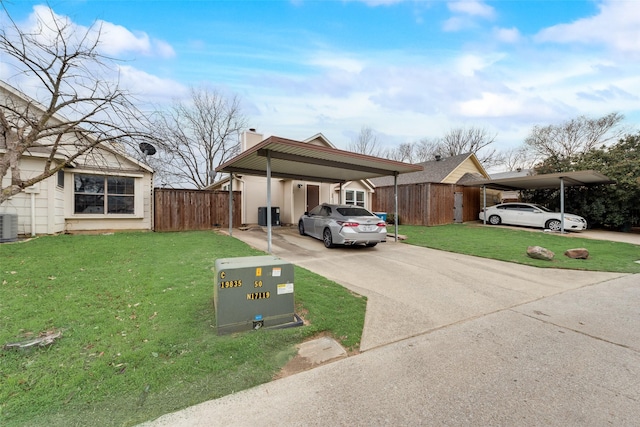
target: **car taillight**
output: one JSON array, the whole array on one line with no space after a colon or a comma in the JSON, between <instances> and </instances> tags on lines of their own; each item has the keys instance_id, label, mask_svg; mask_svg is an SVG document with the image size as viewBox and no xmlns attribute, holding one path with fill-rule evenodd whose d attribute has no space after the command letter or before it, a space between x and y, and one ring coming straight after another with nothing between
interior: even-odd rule
<instances>
[{"instance_id":1,"label":"car taillight","mask_svg":"<svg viewBox=\"0 0 640 427\"><path fill-rule=\"evenodd\" d=\"M355 222L337 221L338 224L343 227L358 227L360 224L356 222Z\"/></svg>"},{"instance_id":2,"label":"car taillight","mask_svg":"<svg viewBox=\"0 0 640 427\"><path fill-rule=\"evenodd\" d=\"M386 225L386 223L384 222L380 222L376 225L379 227L385 227Z\"/></svg>"}]
</instances>

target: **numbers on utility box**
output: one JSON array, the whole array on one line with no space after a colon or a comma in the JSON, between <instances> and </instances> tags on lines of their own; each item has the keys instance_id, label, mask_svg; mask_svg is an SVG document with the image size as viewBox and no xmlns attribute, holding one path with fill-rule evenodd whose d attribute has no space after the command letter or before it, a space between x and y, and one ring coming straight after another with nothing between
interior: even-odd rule
<instances>
[{"instance_id":1,"label":"numbers on utility box","mask_svg":"<svg viewBox=\"0 0 640 427\"><path fill-rule=\"evenodd\" d=\"M221 289L231 288L240 287L242 286L242 280L231 280L227 281L221 281L219 284Z\"/></svg>"}]
</instances>

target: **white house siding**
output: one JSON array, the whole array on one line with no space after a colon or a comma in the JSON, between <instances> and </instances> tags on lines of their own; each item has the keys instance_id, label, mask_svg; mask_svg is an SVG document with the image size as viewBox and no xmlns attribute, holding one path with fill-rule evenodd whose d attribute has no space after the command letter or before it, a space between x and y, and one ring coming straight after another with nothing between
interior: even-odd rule
<instances>
[{"instance_id":1,"label":"white house siding","mask_svg":"<svg viewBox=\"0 0 640 427\"><path fill-rule=\"evenodd\" d=\"M34 234L56 234L64 231L64 217L61 215L56 219L56 206L61 213L61 189L57 188L57 178L55 175L36 184L24 192L16 194L0 206L0 213L18 214L18 234L28 236ZM42 172L42 159L22 157L20 164L22 176L27 177L36 176ZM3 187L10 185L10 178L8 174L3 179ZM31 221L35 214L35 222Z\"/></svg>"},{"instance_id":2,"label":"white house siding","mask_svg":"<svg viewBox=\"0 0 640 427\"><path fill-rule=\"evenodd\" d=\"M237 181L234 181L234 191L237 190L243 191L243 198L242 203L245 216L242 223L251 224L258 224L258 211L259 207L267 207L267 183L265 177L253 176L242 176L242 181L244 181L244 188L240 188L236 187ZM284 208L283 189L284 185L281 179L272 178L271 183L271 206L274 207Z\"/></svg>"}]
</instances>

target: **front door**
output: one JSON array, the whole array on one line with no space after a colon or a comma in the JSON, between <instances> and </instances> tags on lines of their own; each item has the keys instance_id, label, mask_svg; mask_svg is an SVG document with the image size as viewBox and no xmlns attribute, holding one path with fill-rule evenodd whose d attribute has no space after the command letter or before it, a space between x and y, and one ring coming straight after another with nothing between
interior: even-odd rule
<instances>
[{"instance_id":1,"label":"front door","mask_svg":"<svg viewBox=\"0 0 640 427\"><path fill-rule=\"evenodd\" d=\"M319 205L319 186L317 185L307 185L307 198L306 211L308 212L315 207Z\"/></svg>"}]
</instances>

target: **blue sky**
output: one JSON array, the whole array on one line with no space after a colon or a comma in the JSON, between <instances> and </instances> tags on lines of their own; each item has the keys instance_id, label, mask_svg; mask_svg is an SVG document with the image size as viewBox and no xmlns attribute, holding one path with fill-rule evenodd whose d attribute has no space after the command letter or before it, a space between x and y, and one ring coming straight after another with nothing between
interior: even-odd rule
<instances>
[{"instance_id":1,"label":"blue sky","mask_svg":"<svg viewBox=\"0 0 640 427\"><path fill-rule=\"evenodd\" d=\"M496 148L507 149L519 146L534 124L546 125L583 115L595 117L618 111L626 116L625 124L634 129L640 128L640 1L609 0L599 1L414 1L392 0L308 1L241 1L79 1L53 0L49 3L15 0L5 4L12 17L27 29L33 13L49 7L82 28L100 20L103 30L103 52L125 60L121 67L122 82L144 100L159 106L188 94L189 85L209 85L241 96L250 125L262 133L301 140L320 132L342 149L366 126L372 127L387 146L441 136L454 127L481 127L496 135ZM0 64L0 79L9 80L9 71Z\"/></svg>"}]
</instances>

